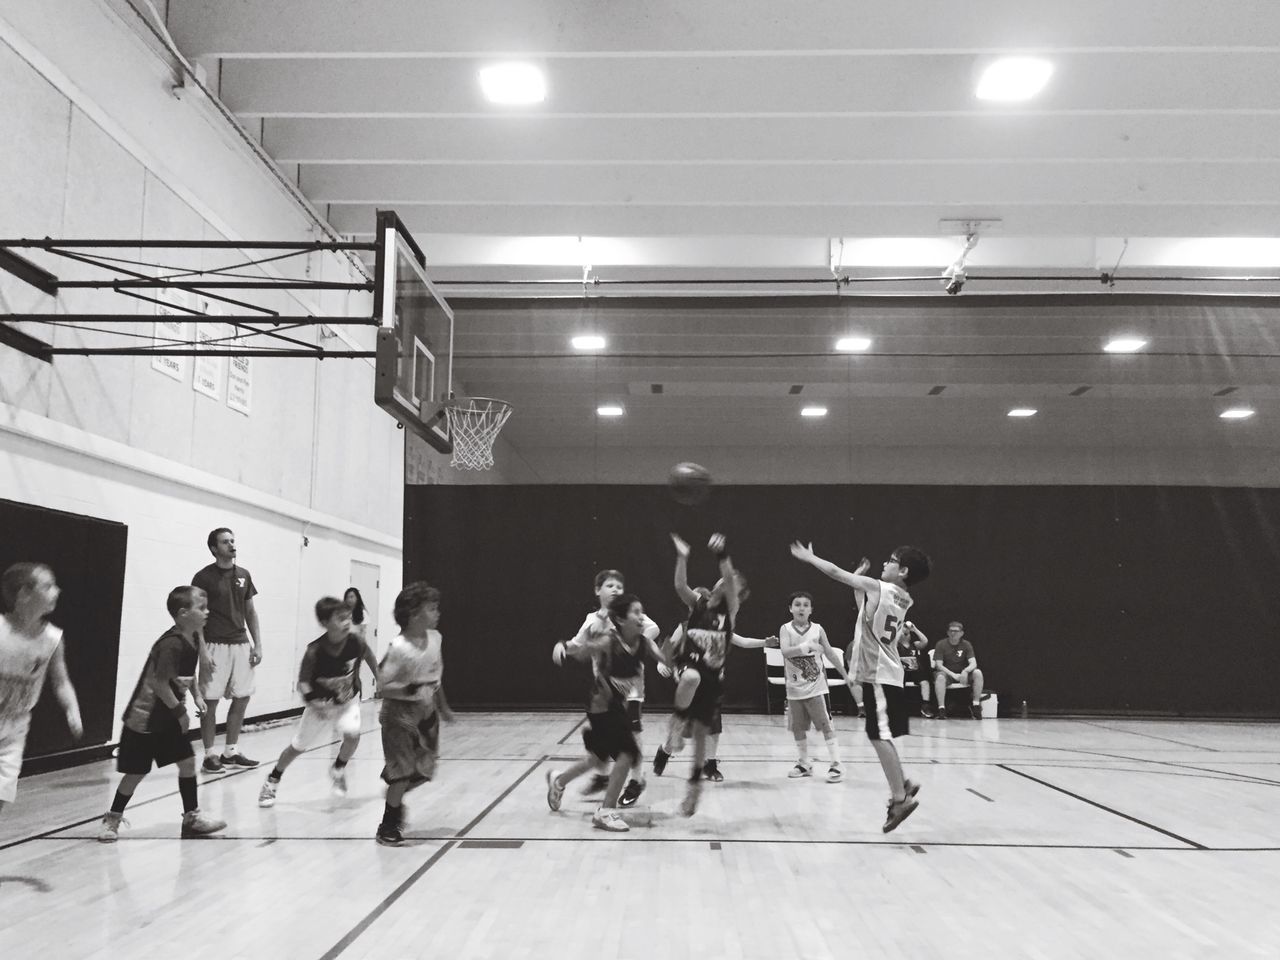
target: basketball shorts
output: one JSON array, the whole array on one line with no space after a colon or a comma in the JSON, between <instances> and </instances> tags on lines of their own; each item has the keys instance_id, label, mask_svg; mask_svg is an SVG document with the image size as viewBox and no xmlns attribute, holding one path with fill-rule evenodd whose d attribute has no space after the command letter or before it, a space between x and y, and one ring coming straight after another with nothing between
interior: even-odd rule
<instances>
[{"instance_id":1,"label":"basketball shorts","mask_svg":"<svg viewBox=\"0 0 1280 960\"><path fill-rule=\"evenodd\" d=\"M29 716L20 722L0 725L0 801L12 802L15 798L18 779L21 771L29 724Z\"/></svg>"},{"instance_id":2,"label":"basketball shorts","mask_svg":"<svg viewBox=\"0 0 1280 960\"><path fill-rule=\"evenodd\" d=\"M164 723L159 729L142 733L127 727L123 728L117 752L117 771L122 774L145 775L154 767L160 768L195 756L192 745L177 723Z\"/></svg>"},{"instance_id":3,"label":"basketball shorts","mask_svg":"<svg viewBox=\"0 0 1280 960\"><path fill-rule=\"evenodd\" d=\"M344 738L360 736L361 730L361 715L359 699L354 699L340 704L313 701L305 706L291 745L294 750L301 752L319 744L332 733Z\"/></svg>"},{"instance_id":4,"label":"basketball shorts","mask_svg":"<svg viewBox=\"0 0 1280 960\"><path fill-rule=\"evenodd\" d=\"M709 726L718 725L723 693L722 673L720 668L713 668L700 663L685 669L696 669L700 676L700 681L689 707L680 713L691 720L700 722Z\"/></svg>"},{"instance_id":5,"label":"basketball shorts","mask_svg":"<svg viewBox=\"0 0 1280 960\"><path fill-rule=\"evenodd\" d=\"M587 717L588 722L583 731L583 741L587 751L601 761L615 760L621 755L639 756L639 747L629 718L626 711L621 704L613 704L607 712L599 713L589 713Z\"/></svg>"},{"instance_id":6,"label":"basketball shorts","mask_svg":"<svg viewBox=\"0 0 1280 960\"><path fill-rule=\"evenodd\" d=\"M433 702L384 699L380 709L381 737L384 756L383 780L388 783L407 781L415 784L431 779L434 775L439 749L439 716Z\"/></svg>"},{"instance_id":7,"label":"basketball shorts","mask_svg":"<svg viewBox=\"0 0 1280 960\"><path fill-rule=\"evenodd\" d=\"M819 695L812 697L788 700L790 729L794 736L799 737L804 736L811 725L818 730L830 729L831 721L824 696Z\"/></svg>"},{"instance_id":8,"label":"basketball shorts","mask_svg":"<svg viewBox=\"0 0 1280 960\"><path fill-rule=\"evenodd\" d=\"M211 661L207 676L202 676L199 684L201 696L206 700L247 698L253 694L255 689L254 669L250 664L251 644L209 643L207 647Z\"/></svg>"},{"instance_id":9,"label":"basketball shorts","mask_svg":"<svg viewBox=\"0 0 1280 960\"><path fill-rule=\"evenodd\" d=\"M888 740L907 735L909 731L908 714L905 695L903 687L884 684L863 682L864 706L866 714L866 733L870 740Z\"/></svg>"}]
</instances>

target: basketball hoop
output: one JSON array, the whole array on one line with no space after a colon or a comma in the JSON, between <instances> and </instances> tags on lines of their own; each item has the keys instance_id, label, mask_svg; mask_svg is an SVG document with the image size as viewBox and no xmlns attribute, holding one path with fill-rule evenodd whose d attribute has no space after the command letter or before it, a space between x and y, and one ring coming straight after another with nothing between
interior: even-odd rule
<instances>
[{"instance_id":1,"label":"basketball hoop","mask_svg":"<svg viewBox=\"0 0 1280 960\"><path fill-rule=\"evenodd\" d=\"M448 419L453 447L452 467L460 469L491 469L494 465L493 446L499 432L511 414L512 406L509 402L490 398L471 397L451 399L445 403L445 413Z\"/></svg>"}]
</instances>

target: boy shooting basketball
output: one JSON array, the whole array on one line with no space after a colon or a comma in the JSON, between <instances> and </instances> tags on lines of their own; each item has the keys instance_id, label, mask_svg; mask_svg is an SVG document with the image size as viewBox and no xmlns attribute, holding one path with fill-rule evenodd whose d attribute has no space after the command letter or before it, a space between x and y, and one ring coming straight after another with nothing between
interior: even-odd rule
<instances>
[{"instance_id":1,"label":"boy shooting basketball","mask_svg":"<svg viewBox=\"0 0 1280 960\"><path fill-rule=\"evenodd\" d=\"M917 808L918 785L905 778L893 738L906 735L909 729L903 683L903 666L897 651L896 633L913 601L907 587L927 578L932 567L928 556L915 547L901 546L884 563L879 580L845 570L815 555L811 546L797 541L790 546L792 555L816 568L829 577L852 587L858 595L858 614L854 643L855 679L862 684L866 710L866 730L892 791L883 832L892 831Z\"/></svg>"}]
</instances>

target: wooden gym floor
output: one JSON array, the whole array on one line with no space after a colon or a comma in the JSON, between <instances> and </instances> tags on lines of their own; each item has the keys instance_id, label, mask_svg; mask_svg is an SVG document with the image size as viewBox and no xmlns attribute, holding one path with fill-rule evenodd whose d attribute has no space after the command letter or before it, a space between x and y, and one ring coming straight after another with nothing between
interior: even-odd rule
<instances>
[{"instance_id":1,"label":"wooden gym floor","mask_svg":"<svg viewBox=\"0 0 1280 960\"><path fill-rule=\"evenodd\" d=\"M546 808L544 773L578 755L580 715L569 713L464 714L442 730L442 760L437 779L410 794L406 847L382 848L371 839L383 806L374 705L365 704L367 734L350 768L350 796L330 798L325 765L337 748L325 745L295 761L271 810L255 805L260 782L292 732L292 723L249 734L241 745L262 767L201 779L201 806L231 824L220 838L181 841L174 772L153 773L140 787L115 846L93 840L117 779L110 761L23 779L16 804L0 816L0 956L6 960L146 957L293 960L423 957L494 958L937 958L1277 957L1280 951L1280 724L1099 720L916 721L903 750L909 774L922 783L920 810L892 835L880 833L887 791L873 755L851 717L836 718L848 777L827 785L821 761L812 780L788 780L793 741L778 717L726 715L721 754L725 783L707 785L696 817L677 816L688 759L677 756L663 778L651 778L632 832L617 837L590 828L593 803L570 787L561 813ZM651 755L666 718L648 714L644 744Z\"/></svg>"}]
</instances>

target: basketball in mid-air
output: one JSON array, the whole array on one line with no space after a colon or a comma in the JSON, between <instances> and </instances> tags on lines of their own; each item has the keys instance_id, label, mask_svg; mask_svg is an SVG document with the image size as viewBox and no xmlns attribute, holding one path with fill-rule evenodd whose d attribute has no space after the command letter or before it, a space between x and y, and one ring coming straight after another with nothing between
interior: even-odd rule
<instances>
[{"instance_id":1,"label":"basketball in mid-air","mask_svg":"<svg viewBox=\"0 0 1280 960\"><path fill-rule=\"evenodd\" d=\"M674 500L684 505L693 506L705 502L710 495L712 479L708 470L699 464L690 462L683 462L675 465L671 470L669 477L669 489Z\"/></svg>"}]
</instances>

